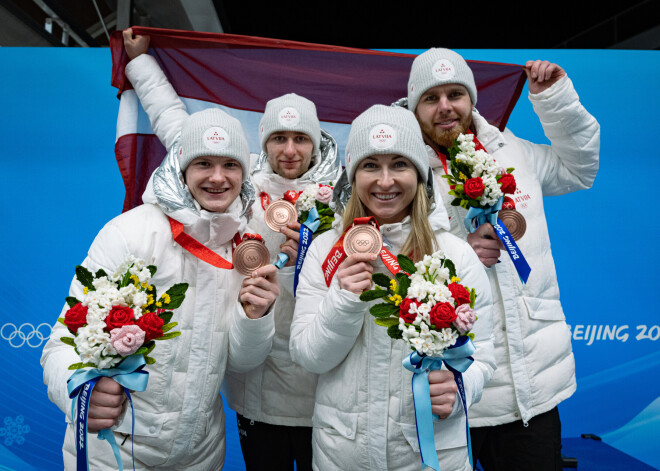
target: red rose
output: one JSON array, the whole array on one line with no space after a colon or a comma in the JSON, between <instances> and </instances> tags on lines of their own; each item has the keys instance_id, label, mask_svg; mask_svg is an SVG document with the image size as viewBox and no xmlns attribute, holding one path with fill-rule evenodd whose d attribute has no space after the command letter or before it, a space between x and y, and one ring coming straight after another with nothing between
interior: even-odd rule
<instances>
[{"instance_id":1,"label":"red rose","mask_svg":"<svg viewBox=\"0 0 660 471\"><path fill-rule=\"evenodd\" d=\"M162 330L164 323L163 319L156 314L152 312L148 312L138 319L136 323L145 333L145 343L149 341L163 336L163 332Z\"/></svg>"},{"instance_id":2,"label":"red rose","mask_svg":"<svg viewBox=\"0 0 660 471\"><path fill-rule=\"evenodd\" d=\"M502 209L505 210L511 210L515 209L515 203L513 199L509 197L505 197L503 198Z\"/></svg>"},{"instance_id":3,"label":"red rose","mask_svg":"<svg viewBox=\"0 0 660 471\"><path fill-rule=\"evenodd\" d=\"M71 332L77 334L78 329L83 326L87 324L86 318L88 310L87 306L84 306L80 303L78 303L66 311L65 315L64 322Z\"/></svg>"},{"instance_id":4,"label":"red rose","mask_svg":"<svg viewBox=\"0 0 660 471\"><path fill-rule=\"evenodd\" d=\"M443 328L450 327L452 322L457 318L454 307L449 303L445 302L434 305L430 312L430 317L431 323L437 328Z\"/></svg>"},{"instance_id":5,"label":"red rose","mask_svg":"<svg viewBox=\"0 0 660 471\"><path fill-rule=\"evenodd\" d=\"M514 176L509 173L505 173L507 174L502 175L498 181L501 186L501 191L506 194L513 194L516 190L516 184Z\"/></svg>"},{"instance_id":6,"label":"red rose","mask_svg":"<svg viewBox=\"0 0 660 471\"><path fill-rule=\"evenodd\" d=\"M413 323L416 318L416 313L410 313L410 306L415 303L409 298L405 298L400 305L400 317L407 323Z\"/></svg>"},{"instance_id":7,"label":"red rose","mask_svg":"<svg viewBox=\"0 0 660 471\"><path fill-rule=\"evenodd\" d=\"M449 283L448 288L452 294L457 306L464 304L469 304L470 300L470 294L468 290L463 286L459 284L455 283Z\"/></svg>"},{"instance_id":8,"label":"red rose","mask_svg":"<svg viewBox=\"0 0 660 471\"><path fill-rule=\"evenodd\" d=\"M134 312L132 308L120 306L116 306L111 309L105 320L106 324L105 330L108 332L115 328L120 328L125 325L135 324Z\"/></svg>"},{"instance_id":9,"label":"red rose","mask_svg":"<svg viewBox=\"0 0 660 471\"><path fill-rule=\"evenodd\" d=\"M464 185L464 191L467 196L472 199L475 199L482 195L484 191L484 187L482 179L479 177L473 178L467 180Z\"/></svg>"}]
</instances>

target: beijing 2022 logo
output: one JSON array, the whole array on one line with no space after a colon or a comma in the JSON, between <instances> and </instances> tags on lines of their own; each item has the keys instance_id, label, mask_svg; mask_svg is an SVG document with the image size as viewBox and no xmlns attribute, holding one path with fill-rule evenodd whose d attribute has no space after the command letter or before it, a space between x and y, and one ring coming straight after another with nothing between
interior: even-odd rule
<instances>
[{"instance_id":1,"label":"beijing 2022 logo","mask_svg":"<svg viewBox=\"0 0 660 471\"><path fill-rule=\"evenodd\" d=\"M0 330L0 336L5 340L14 348L19 348L25 346L36 348L40 347L44 341L48 340L52 330L51 326L49 324L45 323L40 324L36 327L29 323L24 323L17 328L15 324L11 323L5 323Z\"/></svg>"}]
</instances>

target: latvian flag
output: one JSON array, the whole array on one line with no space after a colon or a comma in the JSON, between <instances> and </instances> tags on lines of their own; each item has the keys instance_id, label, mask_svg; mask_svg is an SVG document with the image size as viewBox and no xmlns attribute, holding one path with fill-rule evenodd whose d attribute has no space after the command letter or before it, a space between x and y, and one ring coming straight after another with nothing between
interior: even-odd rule
<instances>
[{"instance_id":1,"label":"latvian flag","mask_svg":"<svg viewBox=\"0 0 660 471\"><path fill-rule=\"evenodd\" d=\"M134 34L151 36L149 54L155 57L190 113L213 107L221 108L242 122L252 152L259 153L258 124L267 101L287 93L297 93L315 102L322 128L331 134L337 141L342 159L350 125L355 117L373 104L389 105L406 95L409 72L414 55L233 35L180 31L141 27L133 27ZM152 131L149 121L124 73L128 58L125 54L121 32L115 31L110 39L113 64L112 85L119 89L120 102L115 153L126 189L124 211L141 204L141 197L150 176L166 154L166 150ZM525 75L522 67L518 65L473 61L467 61L474 73L479 95L479 112L493 124L503 129L524 85Z\"/></svg>"}]
</instances>

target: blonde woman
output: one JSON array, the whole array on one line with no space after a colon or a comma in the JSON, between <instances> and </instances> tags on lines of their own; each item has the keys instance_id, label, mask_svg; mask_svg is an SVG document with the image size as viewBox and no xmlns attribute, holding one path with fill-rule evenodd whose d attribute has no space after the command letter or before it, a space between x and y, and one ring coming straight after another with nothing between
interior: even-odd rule
<instances>
[{"instance_id":1,"label":"blonde woman","mask_svg":"<svg viewBox=\"0 0 660 471\"><path fill-rule=\"evenodd\" d=\"M413 114L405 109L376 105L361 114L352 124L346 151L346 176L352 187L352 193L345 209L343 227L338 226L314 240L302 271L291 334L290 350L294 360L319 376L313 420L313 469L420 470L420 460L411 387L411 373L402 367L402 360L411 353L405 342L391 339L384 328L376 325L368 311L369 304L359 300L359 294L370 287L372 272L389 273L379 256L368 254L349 255L335 268L331 252L344 231L356 217L373 216L378 223L385 243L393 254L404 253L418 260L440 248L454 262L462 283L477 290L476 308L478 319L473 330L477 349L475 361L464 375L467 406L479 400L484 383L491 377L494 367L490 311L490 287L482 265L468 244L446 232L450 225L445 211L432 212L428 189L429 162L419 126ZM429 377L432 411L441 418L433 424L436 448L442 470L470 470L466 436L465 413L452 375L448 370L431 371Z\"/></svg>"}]
</instances>

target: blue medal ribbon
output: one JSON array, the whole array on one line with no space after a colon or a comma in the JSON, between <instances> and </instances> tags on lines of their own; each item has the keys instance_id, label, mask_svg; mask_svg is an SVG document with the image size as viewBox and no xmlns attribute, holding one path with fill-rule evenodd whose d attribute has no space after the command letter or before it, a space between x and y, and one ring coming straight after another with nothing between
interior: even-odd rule
<instances>
[{"instance_id":1,"label":"blue medal ribbon","mask_svg":"<svg viewBox=\"0 0 660 471\"><path fill-rule=\"evenodd\" d=\"M460 336L457 340L456 344L445 351L442 357L430 357L415 351L403 360L403 366L413 373L412 382L412 388L416 422L417 435L423 467L427 466L437 471L441 471L437 455L433 426L433 420L439 420L438 416L432 414L428 376L431 370L440 370L443 362L454 375L465 413L467 445L471 464L472 458L465 392L462 375L473 362L472 355L476 350L473 344L467 336Z\"/></svg>"},{"instance_id":2,"label":"blue medal ribbon","mask_svg":"<svg viewBox=\"0 0 660 471\"><path fill-rule=\"evenodd\" d=\"M505 247L514 265L522 283L526 283L531 272L531 268L507 228L498 217L499 212L502 208L503 201L503 197L500 197L495 205L485 209L471 207L465 217L464 222L466 229L472 233L481 225L487 222L493 226L496 234Z\"/></svg>"},{"instance_id":3,"label":"blue medal ribbon","mask_svg":"<svg viewBox=\"0 0 660 471\"><path fill-rule=\"evenodd\" d=\"M129 391L146 391L148 379L148 373L142 369L147 365L142 355L132 355L125 358L116 368L80 370L75 371L66 383L69 397L73 399L72 410L75 426L77 458L77 470L89 470L87 444L87 427L89 404L93 389L101 377L110 377L123 386L131 406L132 418L132 429L131 438L134 434L134 424L135 420L132 399ZM98 432L98 438L107 440L112 448L118 467L119 471L123 471L123 467L118 446L111 429L105 429Z\"/></svg>"},{"instance_id":4,"label":"blue medal ribbon","mask_svg":"<svg viewBox=\"0 0 660 471\"><path fill-rule=\"evenodd\" d=\"M315 231L317 230L321 223L320 217L316 207L313 207L309 212L306 221L301 225L297 256L296 266L295 267L293 292L295 298L299 277L307 251L312 241L312 237Z\"/></svg>"}]
</instances>

